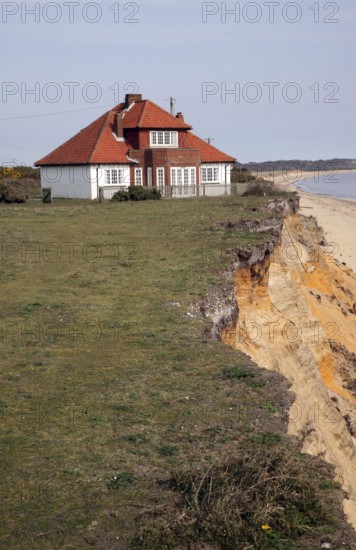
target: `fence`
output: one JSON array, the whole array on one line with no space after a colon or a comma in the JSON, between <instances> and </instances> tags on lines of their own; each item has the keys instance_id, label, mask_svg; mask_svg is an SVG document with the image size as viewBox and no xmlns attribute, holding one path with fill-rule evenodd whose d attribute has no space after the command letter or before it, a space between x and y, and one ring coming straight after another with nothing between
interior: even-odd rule
<instances>
[{"instance_id":1,"label":"fence","mask_svg":"<svg viewBox=\"0 0 356 550\"><path fill-rule=\"evenodd\" d=\"M102 200L110 200L114 194L120 190L128 190L127 186L112 186L108 187L100 187L99 190L99 198Z\"/></svg>"},{"instance_id":2,"label":"fence","mask_svg":"<svg viewBox=\"0 0 356 550\"><path fill-rule=\"evenodd\" d=\"M221 183L207 184L202 183L198 186L194 185L159 186L158 188L161 192L163 197L170 198L199 197L203 196L214 197L228 195L242 195L247 189L250 184L246 183L220 184ZM119 186L111 186L109 187L100 187L99 191L101 199L106 200L110 200L115 193L120 190L127 190L127 187Z\"/></svg>"},{"instance_id":3,"label":"fence","mask_svg":"<svg viewBox=\"0 0 356 550\"><path fill-rule=\"evenodd\" d=\"M244 183L222 184L218 183L208 184L201 183L199 186L193 185L171 186L167 186L162 194L166 197L178 198L179 197L187 197L200 196L214 197L228 195L242 195L247 189L249 185L248 183Z\"/></svg>"}]
</instances>

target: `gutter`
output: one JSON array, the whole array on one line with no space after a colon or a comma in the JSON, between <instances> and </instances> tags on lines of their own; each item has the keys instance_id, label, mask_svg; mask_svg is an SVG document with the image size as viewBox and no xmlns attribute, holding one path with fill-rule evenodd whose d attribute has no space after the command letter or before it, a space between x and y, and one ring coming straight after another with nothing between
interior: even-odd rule
<instances>
[{"instance_id":1,"label":"gutter","mask_svg":"<svg viewBox=\"0 0 356 550\"><path fill-rule=\"evenodd\" d=\"M100 201L99 186L99 169L101 166L102 165L97 165L96 168L96 176L97 192L97 199L99 199Z\"/></svg>"},{"instance_id":2,"label":"gutter","mask_svg":"<svg viewBox=\"0 0 356 550\"><path fill-rule=\"evenodd\" d=\"M131 159L133 158L129 157L129 155L126 155L127 159L131 162L136 164L140 164L138 163L140 162L135 159Z\"/></svg>"}]
</instances>

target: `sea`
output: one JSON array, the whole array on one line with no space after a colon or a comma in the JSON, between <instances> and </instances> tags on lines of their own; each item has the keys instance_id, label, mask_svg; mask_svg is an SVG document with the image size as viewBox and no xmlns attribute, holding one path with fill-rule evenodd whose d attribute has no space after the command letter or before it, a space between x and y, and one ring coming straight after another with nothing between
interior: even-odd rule
<instances>
[{"instance_id":1,"label":"sea","mask_svg":"<svg viewBox=\"0 0 356 550\"><path fill-rule=\"evenodd\" d=\"M302 191L324 195L328 195L340 198L351 199L356 200L356 172L344 173L338 173L338 171L324 175L320 175L316 172L313 177L301 180L295 185Z\"/></svg>"}]
</instances>

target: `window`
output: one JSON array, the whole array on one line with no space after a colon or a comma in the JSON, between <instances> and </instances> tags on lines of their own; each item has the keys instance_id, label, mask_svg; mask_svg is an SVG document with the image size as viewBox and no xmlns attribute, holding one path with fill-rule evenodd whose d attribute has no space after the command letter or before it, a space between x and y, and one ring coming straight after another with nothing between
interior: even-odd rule
<instances>
[{"instance_id":1,"label":"window","mask_svg":"<svg viewBox=\"0 0 356 550\"><path fill-rule=\"evenodd\" d=\"M123 167L118 169L106 169L105 172L105 184L108 185L121 185L125 183L124 180L124 171Z\"/></svg>"},{"instance_id":2,"label":"window","mask_svg":"<svg viewBox=\"0 0 356 550\"><path fill-rule=\"evenodd\" d=\"M165 182L165 169L160 167L161 168L157 168L157 187L162 190L163 188L164 190Z\"/></svg>"},{"instance_id":3,"label":"window","mask_svg":"<svg viewBox=\"0 0 356 550\"><path fill-rule=\"evenodd\" d=\"M201 171L202 178L202 182L209 183L216 182L220 182L219 177L219 168L215 166L203 167Z\"/></svg>"},{"instance_id":4,"label":"window","mask_svg":"<svg viewBox=\"0 0 356 550\"><path fill-rule=\"evenodd\" d=\"M150 131L150 145L154 147L178 147L178 131Z\"/></svg>"},{"instance_id":5,"label":"window","mask_svg":"<svg viewBox=\"0 0 356 550\"><path fill-rule=\"evenodd\" d=\"M149 167L147 169L147 186L150 187L152 186L152 169L153 168Z\"/></svg>"},{"instance_id":6,"label":"window","mask_svg":"<svg viewBox=\"0 0 356 550\"><path fill-rule=\"evenodd\" d=\"M112 170L111 175L112 182L110 182L114 185L117 185L118 183L118 170Z\"/></svg>"},{"instance_id":7,"label":"window","mask_svg":"<svg viewBox=\"0 0 356 550\"><path fill-rule=\"evenodd\" d=\"M171 185L174 186L191 185L195 185L196 181L196 171L195 167L190 167L182 168L171 168Z\"/></svg>"},{"instance_id":8,"label":"window","mask_svg":"<svg viewBox=\"0 0 356 550\"><path fill-rule=\"evenodd\" d=\"M135 168L134 174L135 178L135 186L142 186L142 168Z\"/></svg>"}]
</instances>

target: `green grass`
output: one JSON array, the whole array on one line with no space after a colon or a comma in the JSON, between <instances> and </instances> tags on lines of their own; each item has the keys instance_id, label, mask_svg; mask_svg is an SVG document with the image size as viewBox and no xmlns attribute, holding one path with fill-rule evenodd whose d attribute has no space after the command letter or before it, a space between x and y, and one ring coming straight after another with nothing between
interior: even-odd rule
<instances>
[{"instance_id":1,"label":"green grass","mask_svg":"<svg viewBox=\"0 0 356 550\"><path fill-rule=\"evenodd\" d=\"M226 367L223 369L224 375L228 378L233 380L237 380L247 378L253 378L255 377L255 373L246 369L242 368L238 366L229 366L231 367Z\"/></svg>"},{"instance_id":2,"label":"green grass","mask_svg":"<svg viewBox=\"0 0 356 550\"><path fill-rule=\"evenodd\" d=\"M199 302L222 283L222 271L231 265L229 250L239 246L247 247L271 237L263 234L228 234L210 229L217 221L258 218L258 208L267 199L230 197L213 199L172 200L116 204L79 201L55 201L54 206L31 203L19 206L0 206L2 237L0 248L0 342L2 355L0 425L1 440L2 524L0 548L23 549L128 548L138 532L140 514L171 501L171 494L161 488L172 468L206 469L223 456L233 456L249 442L259 448L276 442L252 439L259 433L283 435L286 429L284 417L274 418L265 407L285 410L288 385L278 374L259 370L246 356L202 335L205 323L201 318L187 315L191 302Z\"/></svg>"},{"instance_id":3,"label":"green grass","mask_svg":"<svg viewBox=\"0 0 356 550\"><path fill-rule=\"evenodd\" d=\"M113 490L124 488L129 486L130 485L135 483L137 478L132 474L126 471L124 471L112 477L112 478L108 484L108 489Z\"/></svg>"}]
</instances>

